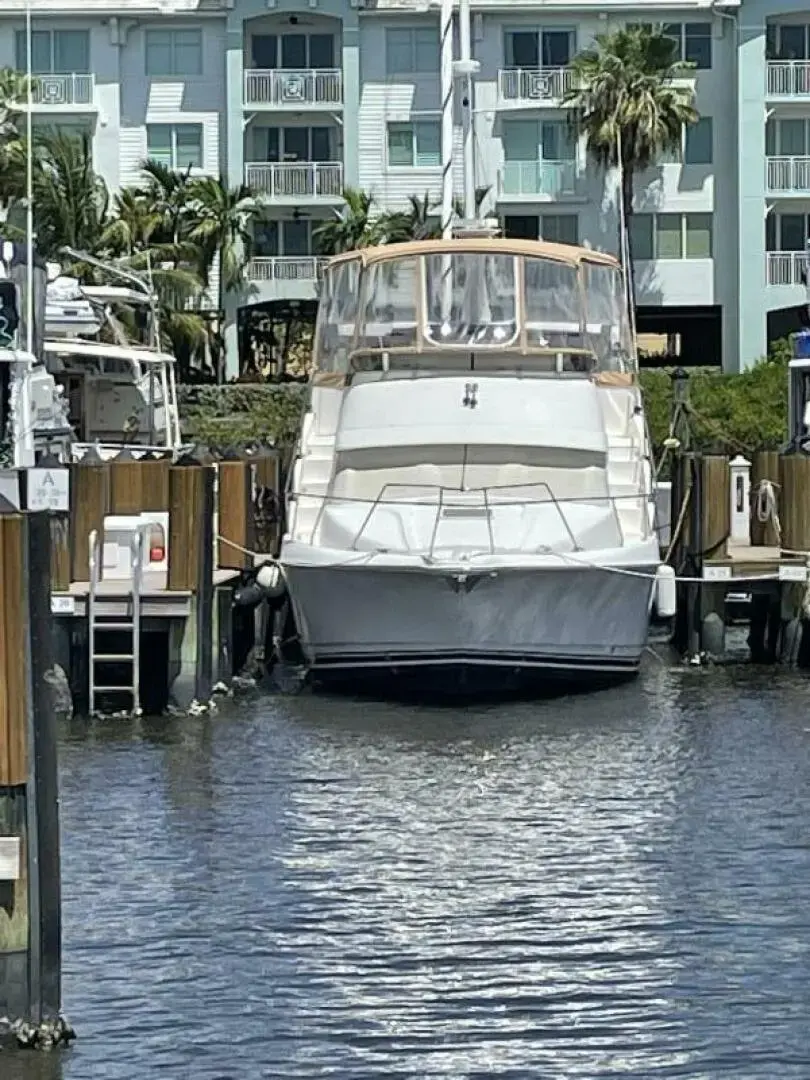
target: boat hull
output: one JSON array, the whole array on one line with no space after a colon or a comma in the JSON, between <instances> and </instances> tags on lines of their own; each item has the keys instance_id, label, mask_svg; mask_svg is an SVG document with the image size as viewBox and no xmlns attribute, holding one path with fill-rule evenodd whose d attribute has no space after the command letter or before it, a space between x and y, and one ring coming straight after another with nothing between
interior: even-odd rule
<instances>
[{"instance_id":1,"label":"boat hull","mask_svg":"<svg viewBox=\"0 0 810 1080\"><path fill-rule=\"evenodd\" d=\"M404 672L409 669L486 670L491 676L530 673L536 678L574 681L591 676L596 682L637 673L648 635L655 564L626 564L619 570L575 566L456 569L323 565L285 565L284 569L304 657L314 673L352 675L378 670Z\"/></svg>"}]
</instances>

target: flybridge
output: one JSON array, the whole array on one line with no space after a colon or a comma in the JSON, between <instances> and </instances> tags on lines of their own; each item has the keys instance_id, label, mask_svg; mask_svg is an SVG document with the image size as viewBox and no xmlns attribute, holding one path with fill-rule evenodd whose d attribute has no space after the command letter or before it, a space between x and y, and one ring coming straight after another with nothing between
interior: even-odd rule
<instances>
[{"instance_id":1,"label":"flybridge","mask_svg":"<svg viewBox=\"0 0 810 1080\"><path fill-rule=\"evenodd\" d=\"M101 330L102 321L76 279L61 276L48 283L46 292L45 323L47 338L57 338L95 335Z\"/></svg>"}]
</instances>

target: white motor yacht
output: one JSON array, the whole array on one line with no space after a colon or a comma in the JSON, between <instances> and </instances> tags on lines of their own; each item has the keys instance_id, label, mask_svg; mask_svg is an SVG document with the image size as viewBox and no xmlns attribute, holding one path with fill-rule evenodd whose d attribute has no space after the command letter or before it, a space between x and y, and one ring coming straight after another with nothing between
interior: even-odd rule
<instances>
[{"instance_id":1,"label":"white motor yacht","mask_svg":"<svg viewBox=\"0 0 810 1080\"><path fill-rule=\"evenodd\" d=\"M30 373L35 439L53 448L56 443L63 442L62 454L69 460L79 460L92 446L104 459L114 456L125 446L134 453L177 450L181 441L173 356L158 348L156 329L152 325L151 296L133 288L114 286L83 286L73 278L59 277L48 283L45 316L44 364ZM142 323L139 340L131 340L132 330L126 329L120 317L125 310L133 321ZM55 438L58 426L70 433L66 441Z\"/></svg>"},{"instance_id":2,"label":"white motor yacht","mask_svg":"<svg viewBox=\"0 0 810 1080\"><path fill-rule=\"evenodd\" d=\"M289 483L286 530L280 557L303 654L311 670L322 675L433 669L583 680L637 673L646 642L660 548L656 537L650 453L621 268L614 257L583 248L530 241L481 238L417 242L363 249L332 259L324 274L315 339L316 365Z\"/></svg>"}]
</instances>

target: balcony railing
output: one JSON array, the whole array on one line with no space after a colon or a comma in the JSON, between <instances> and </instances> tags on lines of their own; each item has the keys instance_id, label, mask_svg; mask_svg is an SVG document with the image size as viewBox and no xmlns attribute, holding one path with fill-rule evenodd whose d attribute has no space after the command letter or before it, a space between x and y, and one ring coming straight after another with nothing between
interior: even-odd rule
<instances>
[{"instance_id":1,"label":"balcony railing","mask_svg":"<svg viewBox=\"0 0 810 1080\"><path fill-rule=\"evenodd\" d=\"M323 266L328 262L327 258L316 256L278 256L266 257L258 256L251 259L248 269L249 280L255 282L282 282L299 281L309 283L317 281Z\"/></svg>"},{"instance_id":2,"label":"balcony railing","mask_svg":"<svg viewBox=\"0 0 810 1080\"><path fill-rule=\"evenodd\" d=\"M766 69L766 93L768 97L801 98L810 98L810 61L804 60L787 60L785 61L768 61Z\"/></svg>"},{"instance_id":3,"label":"balcony railing","mask_svg":"<svg viewBox=\"0 0 810 1080\"><path fill-rule=\"evenodd\" d=\"M34 76L32 91L33 104L40 107L83 106L91 106L94 102L94 74L41 74Z\"/></svg>"},{"instance_id":4,"label":"balcony railing","mask_svg":"<svg viewBox=\"0 0 810 1080\"><path fill-rule=\"evenodd\" d=\"M274 199L297 200L325 199L333 202L341 200L343 189L343 165L339 163L248 163L245 167L245 183L255 192Z\"/></svg>"},{"instance_id":5,"label":"balcony railing","mask_svg":"<svg viewBox=\"0 0 810 1080\"><path fill-rule=\"evenodd\" d=\"M786 286L803 285L803 277L806 265L806 257L804 252L794 251L790 252L768 252L766 257L767 267L767 284L775 286Z\"/></svg>"},{"instance_id":6,"label":"balcony railing","mask_svg":"<svg viewBox=\"0 0 810 1080\"><path fill-rule=\"evenodd\" d=\"M573 86L573 73L565 67L545 67L533 69L523 69L515 68L503 69L498 72L498 101L500 106L545 106L560 102Z\"/></svg>"},{"instance_id":7,"label":"balcony railing","mask_svg":"<svg viewBox=\"0 0 810 1080\"><path fill-rule=\"evenodd\" d=\"M769 194L778 194L793 193L810 195L810 156L780 156L766 158L766 188Z\"/></svg>"},{"instance_id":8,"label":"balcony railing","mask_svg":"<svg viewBox=\"0 0 810 1080\"><path fill-rule=\"evenodd\" d=\"M577 170L575 161L539 161L535 162L506 162L499 172L499 192L502 197L535 198L539 196L554 199L575 193Z\"/></svg>"},{"instance_id":9,"label":"balcony railing","mask_svg":"<svg viewBox=\"0 0 810 1080\"><path fill-rule=\"evenodd\" d=\"M340 69L310 70L249 70L244 72L244 105L252 107L290 108L298 110L309 107L321 107L334 108L342 106L343 98L342 73Z\"/></svg>"}]
</instances>

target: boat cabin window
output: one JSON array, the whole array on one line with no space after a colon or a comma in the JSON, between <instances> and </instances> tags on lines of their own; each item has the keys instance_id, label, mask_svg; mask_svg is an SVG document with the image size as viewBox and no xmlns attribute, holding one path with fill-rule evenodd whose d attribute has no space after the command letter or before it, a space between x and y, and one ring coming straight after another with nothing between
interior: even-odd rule
<instances>
[{"instance_id":1,"label":"boat cabin window","mask_svg":"<svg viewBox=\"0 0 810 1080\"><path fill-rule=\"evenodd\" d=\"M632 341L622 277L616 263L603 263L585 256L579 265L546 255L495 249L450 249L405 252L371 262L361 270L361 259L340 262L326 271L318 316L317 349L320 371L346 373L350 365L357 371L388 371L472 365L494 369L519 367L528 371L582 374L595 369L625 371L632 365Z\"/></svg>"},{"instance_id":2,"label":"boat cabin window","mask_svg":"<svg viewBox=\"0 0 810 1080\"><path fill-rule=\"evenodd\" d=\"M626 299L620 274L614 267L585 262L582 268L586 315L586 336L587 346L595 354L599 367L604 370L626 370L631 363L631 338L626 306Z\"/></svg>"},{"instance_id":3,"label":"boat cabin window","mask_svg":"<svg viewBox=\"0 0 810 1080\"><path fill-rule=\"evenodd\" d=\"M348 367L348 356L352 348L357 318L360 275L359 259L341 263L325 272L323 283L323 290L318 312L317 345L320 371L345 372Z\"/></svg>"},{"instance_id":4,"label":"boat cabin window","mask_svg":"<svg viewBox=\"0 0 810 1080\"><path fill-rule=\"evenodd\" d=\"M361 348L383 349L395 347L411 347L417 344L417 298L419 287L417 258L402 258L374 264L366 270L364 279L362 316L357 345Z\"/></svg>"},{"instance_id":5,"label":"boat cabin window","mask_svg":"<svg viewBox=\"0 0 810 1080\"><path fill-rule=\"evenodd\" d=\"M574 266L548 259L528 258L524 263L527 343L529 347L541 348L582 349L586 347L582 326L583 318L578 272Z\"/></svg>"},{"instance_id":6,"label":"boat cabin window","mask_svg":"<svg viewBox=\"0 0 810 1080\"><path fill-rule=\"evenodd\" d=\"M510 254L465 253L429 255L425 260L426 274L426 322L424 334L429 343L440 345L465 347L504 346L514 343L518 334L516 307L516 258Z\"/></svg>"},{"instance_id":7,"label":"boat cabin window","mask_svg":"<svg viewBox=\"0 0 810 1080\"><path fill-rule=\"evenodd\" d=\"M101 374L108 375L138 376L139 372L135 370L135 365L130 361L126 359L105 357L101 362Z\"/></svg>"}]
</instances>

